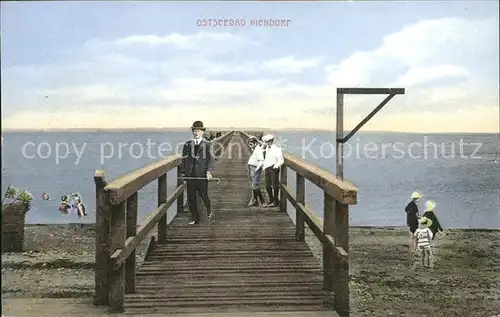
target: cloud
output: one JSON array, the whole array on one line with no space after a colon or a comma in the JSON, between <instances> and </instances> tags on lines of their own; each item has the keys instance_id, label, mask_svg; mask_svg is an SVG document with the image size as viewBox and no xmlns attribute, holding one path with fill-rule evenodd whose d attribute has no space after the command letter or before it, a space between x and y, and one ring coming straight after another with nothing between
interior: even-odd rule
<instances>
[{"instance_id":1,"label":"cloud","mask_svg":"<svg viewBox=\"0 0 500 317\"><path fill-rule=\"evenodd\" d=\"M329 82L336 85L386 85L390 83L384 75L394 69L401 70L406 69L406 75L401 77L406 82L397 82L401 84L421 84L448 76L458 76L465 77L470 74L463 67L473 64L475 59L486 57L493 61L492 57L498 60L498 49L494 47L498 40L497 20L493 19L481 20L468 20L457 18L445 18L436 20L425 20L408 26L397 32L388 35L383 38L380 46L370 51L362 52L356 52L338 64L328 65L326 69ZM410 78L418 74L420 79Z\"/></svg>"},{"instance_id":2,"label":"cloud","mask_svg":"<svg viewBox=\"0 0 500 317\"><path fill-rule=\"evenodd\" d=\"M210 126L256 126L294 128L330 128L335 125L334 114L337 87L353 86L384 87L401 85L407 88L405 96L397 96L362 129L413 131L494 131L498 129L498 48L498 31L494 31L495 20L471 20L447 18L415 23L380 39L380 44L371 50L357 51L335 62L322 57L306 58L297 53L293 56L277 49L268 52L258 49L266 44L243 34L202 32L194 34L134 35L106 42L101 40L90 41L83 45L81 52L68 62L49 65L25 65L2 70L2 101L3 105L2 126L6 128L144 127L187 126L197 117ZM353 127L386 96L345 96L345 129ZM74 116L79 121L63 119Z\"/></svg>"},{"instance_id":3,"label":"cloud","mask_svg":"<svg viewBox=\"0 0 500 317\"><path fill-rule=\"evenodd\" d=\"M368 122L364 129L367 130L380 130L405 131L426 132L430 133L435 132L465 132L476 133L487 132L491 133L494 132L498 133L498 127L500 127L500 116L499 109L491 106L472 106L468 107L462 107L445 116L437 110L433 109L408 113L399 113L389 111L382 116L378 116L375 120Z\"/></svg>"},{"instance_id":4,"label":"cloud","mask_svg":"<svg viewBox=\"0 0 500 317\"><path fill-rule=\"evenodd\" d=\"M327 76L327 80L330 84L338 86L350 86L355 85L359 86L364 85L369 85L372 81L372 77L375 71L383 69L382 59L377 60L378 56L376 54L367 52L356 52L336 65L328 65L326 68Z\"/></svg>"},{"instance_id":5,"label":"cloud","mask_svg":"<svg viewBox=\"0 0 500 317\"><path fill-rule=\"evenodd\" d=\"M124 107L120 106L94 107L83 109L63 109L55 111L25 111L17 112L10 120L17 122L16 129L32 129L34 122L45 128L106 128L155 127L189 127L193 120L202 119L207 127L251 127L260 126L274 128L306 128L313 129L322 128L331 130L334 125L333 115L308 111L307 104L292 101L288 106L280 105L276 107L270 107L264 112L237 105L230 108L215 107L211 104L207 105L180 106L174 105L167 108L159 106ZM417 113L395 113L390 111L371 120L364 126L363 130L381 131L446 132L464 132L463 126L467 127L466 132L493 132L484 127L491 126L496 127L500 126L498 109L480 106L466 108L456 111L453 117L455 125L443 124L443 116L435 111L421 111ZM354 114L345 118L345 127L353 127L363 118L365 114ZM76 120L67 120L74 117Z\"/></svg>"},{"instance_id":6,"label":"cloud","mask_svg":"<svg viewBox=\"0 0 500 317\"><path fill-rule=\"evenodd\" d=\"M498 18L493 18L481 20L470 20L456 17L433 20L424 20L406 27L400 31L383 37L383 45L376 50L377 54L390 57L394 60L409 66L417 66L430 63L465 63L471 55L480 56L484 56L494 51L499 52L494 44L498 42Z\"/></svg>"},{"instance_id":7,"label":"cloud","mask_svg":"<svg viewBox=\"0 0 500 317\"><path fill-rule=\"evenodd\" d=\"M162 93L163 98L167 101L181 103L189 103L194 104L212 103L216 106L224 106L236 104L250 100L261 94L265 94L274 87L278 87L280 80L268 80L264 79L240 81L218 80L207 80L204 78L187 78L175 80L168 89L165 89Z\"/></svg>"},{"instance_id":8,"label":"cloud","mask_svg":"<svg viewBox=\"0 0 500 317\"><path fill-rule=\"evenodd\" d=\"M239 36L237 36L228 32L221 33L202 32L191 35L182 35L178 33L175 33L162 37L154 35L136 35L118 39L114 41L114 43L121 44L149 44L153 45L168 44L176 46L182 49L185 48L192 48L199 49L201 44L207 41L209 42L216 41L232 41Z\"/></svg>"},{"instance_id":9,"label":"cloud","mask_svg":"<svg viewBox=\"0 0 500 317\"><path fill-rule=\"evenodd\" d=\"M292 56L284 57L267 61L262 64L262 69L272 71L283 73L300 73L306 69L315 67L319 65L320 59L316 58L312 59L304 59L300 60Z\"/></svg>"},{"instance_id":10,"label":"cloud","mask_svg":"<svg viewBox=\"0 0 500 317\"><path fill-rule=\"evenodd\" d=\"M424 20L405 27L399 31L385 36L378 47L368 51L359 51L335 64L328 65L325 69L328 82L336 87L406 87L405 96L396 96L387 107L391 109L383 112L384 116L395 113L403 118L420 117L423 112L433 112L433 116L448 117L459 116L457 110L475 106L490 110L489 114L498 117L498 19L470 20L458 18L446 18L435 20ZM347 96L346 108L357 113L367 113L382 100L384 96ZM469 124L462 122L460 126L447 120L446 124L456 131L461 129L465 131L480 130L498 131L498 124L491 123L482 127L476 127L473 119ZM402 129L401 125L394 123L393 128ZM326 109L317 109L321 113L325 113ZM412 128L419 131L423 126ZM405 130L413 129L408 126Z\"/></svg>"},{"instance_id":11,"label":"cloud","mask_svg":"<svg viewBox=\"0 0 500 317\"><path fill-rule=\"evenodd\" d=\"M416 66L409 69L408 72L398 78L397 82L393 85L398 86L413 86L443 78L451 77L454 78L467 78L469 75L468 71L462 67L451 65L438 65L436 66L430 66L426 67Z\"/></svg>"},{"instance_id":12,"label":"cloud","mask_svg":"<svg viewBox=\"0 0 500 317\"><path fill-rule=\"evenodd\" d=\"M113 41L113 44L126 46L135 45L147 45L156 46L167 45L179 50L188 51L202 51L206 53L223 52L231 51L240 49L246 46L257 45L260 43L247 37L228 32L200 32L188 35L184 35L177 33L173 33L165 36L149 35L135 35L122 38Z\"/></svg>"}]
</instances>

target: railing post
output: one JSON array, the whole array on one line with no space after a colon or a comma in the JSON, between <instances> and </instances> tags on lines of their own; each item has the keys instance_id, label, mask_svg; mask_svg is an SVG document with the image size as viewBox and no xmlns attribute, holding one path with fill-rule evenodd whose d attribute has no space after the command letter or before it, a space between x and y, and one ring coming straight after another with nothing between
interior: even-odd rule
<instances>
[{"instance_id":1,"label":"railing post","mask_svg":"<svg viewBox=\"0 0 500 317\"><path fill-rule=\"evenodd\" d=\"M126 218L125 201L111 206L110 237L110 252L107 259L118 249L123 249L125 245L126 235ZM110 285L110 295L109 304L111 312L124 312L125 282L125 265L122 265L116 270L109 268L110 277L109 275Z\"/></svg>"},{"instance_id":2,"label":"railing post","mask_svg":"<svg viewBox=\"0 0 500 317\"><path fill-rule=\"evenodd\" d=\"M324 290L333 291L334 287L335 272L333 266L335 262L334 255L331 244L326 240L323 244L323 271L324 275L323 286ZM334 236L335 228L335 199L331 195L324 191L324 211L323 232L330 235Z\"/></svg>"},{"instance_id":3,"label":"railing post","mask_svg":"<svg viewBox=\"0 0 500 317\"><path fill-rule=\"evenodd\" d=\"M185 212L184 211L184 191L178 196L177 201L177 213ZM177 167L177 187L183 185L184 182L182 178L181 179L182 173L182 166L180 165L178 166Z\"/></svg>"},{"instance_id":4,"label":"railing post","mask_svg":"<svg viewBox=\"0 0 500 317\"><path fill-rule=\"evenodd\" d=\"M138 193L136 192L127 199L126 208L126 227L127 225L126 234L127 238L135 236L137 231L137 221L138 199ZM128 294L135 293L136 264L136 251L134 250L129 256L126 261L125 265L126 269L125 276L125 292Z\"/></svg>"},{"instance_id":5,"label":"railing post","mask_svg":"<svg viewBox=\"0 0 500 317\"><path fill-rule=\"evenodd\" d=\"M105 306L109 304L109 285L108 280L109 246L109 242L110 207L104 189L107 184L105 180L105 173L101 170L97 170L94 177L96 196L96 230L95 271L95 287L94 304Z\"/></svg>"},{"instance_id":6,"label":"railing post","mask_svg":"<svg viewBox=\"0 0 500 317\"><path fill-rule=\"evenodd\" d=\"M336 261L334 267L334 275L336 283L335 288L336 292L334 301L336 311L342 316L349 316L350 309L349 304L349 263L340 263L340 259L336 257ZM349 228L349 211L348 213L349 206L336 202L335 211L335 227L334 238L336 247L342 247L349 254L348 232Z\"/></svg>"},{"instance_id":7,"label":"railing post","mask_svg":"<svg viewBox=\"0 0 500 317\"><path fill-rule=\"evenodd\" d=\"M305 180L303 176L296 172L296 197L297 203L305 206ZM296 209L296 241L304 241L305 237L304 214L301 209Z\"/></svg>"},{"instance_id":8,"label":"railing post","mask_svg":"<svg viewBox=\"0 0 500 317\"><path fill-rule=\"evenodd\" d=\"M337 124L336 131L336 158L337 162L336 167L336 176L342 180L343 180L343 166L344 144L342 140L344 136L344 94L337 89L337 101L336 124Z\"/></svg>"},{"instance_id":9,"label":"railing post","mask_svg":"<svg viewBox=\"0 0 500 317\"><path fill-rule=\"evenodd\" d=\"M166 202L167 198L167 174L164 174L158 178L158 206ZM166 243L167 231L167 213L165 213L161 218L158 223L158 244L162 244Z\"/></svg>"},{"instance_id":10,"label":"railing post","mask_svg":"<svg viewBox=\"0 0 500 317\"><path fill-rule=\"evenodd\" d=\"M281 186L278 186L280 189L280 211L286 213L287 211L287 201L286 196L284 191L280 188ZM284 164L281 166L280 177L280 183L284 186L288 185L287 184L287 166L288 165Z\"/></svg>"}]
</instances>

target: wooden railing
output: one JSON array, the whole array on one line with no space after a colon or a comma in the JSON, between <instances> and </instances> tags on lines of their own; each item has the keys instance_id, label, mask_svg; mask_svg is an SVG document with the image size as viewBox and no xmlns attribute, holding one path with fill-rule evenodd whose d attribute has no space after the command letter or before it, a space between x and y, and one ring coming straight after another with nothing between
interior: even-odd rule
<instances>
[{"instance_id":1,"label":"wooden railing","mask_svg":"<svg viewBox=\"0 0 500 317\"><path fill-rule=\"evenodd\" d=\"M349 316L349 259L348 255L349 245L348 241L349 219L349 205L357 204L357 188L348 182L338 179L334 174L311 163L297 156L284 152L284 162L280 171L280 211L287 212L287 199L293 205L296 211L296 217L295 221L297 241L305 241L305 222L311 230L323 245L323 288L334 293L334 309L342 316ZM319 217L306 204L305 197L305 178L324 191L324 220ZM287 186L287 173L288 167L296 172L296 192ZM241 131L241 134L247 143L249 135Z\"/></svg>"},{"instance_id":2,"label":"wooden railing","mask_svg":"<svg viewBox=\"0 0 500 317\"><path fill-rule=\"evenodd\" d=\"M167 236L167 210L177 200L177 214L184 210L184 193L185 185L181 177L180 165L182 161L182 155L176 154L138 169L109 183L106 182L104 171L96 171L94 177L96 192L96 245L95 280L95 297L94 304L108 306L112 312L123 312L125 294L135 293L136 257L135 250L153 228L157 225L158 235L158 243L165 243ZM152 212L146 220L137 229L138 203L138 191L156 179L158 180L158 208ZM216 139L212 140L214 155L218 156L229 141L234 132L229 132ZM167 198L167 173L177 167L177 187Z\"/></svg>"}]
</instances>

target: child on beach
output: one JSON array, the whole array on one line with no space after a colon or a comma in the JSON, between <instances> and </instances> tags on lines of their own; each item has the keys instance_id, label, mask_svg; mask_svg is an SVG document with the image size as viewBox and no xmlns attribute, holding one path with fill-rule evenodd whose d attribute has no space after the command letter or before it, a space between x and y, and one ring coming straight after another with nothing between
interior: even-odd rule
<instances>
[{"instance_id":1,"label":"child on beach","mask_svg":"<svg viewBox=\"0 0 500 317\"><path fill-rule=\"evenodd\" d=\"M423 216L431 220L431 224L429 227L433 234L433 238L431 239L434 239L438 232L439 232L443 233L443 229L435 213L435 211L436 203L432 201L427 201L425 204L425 208Z\"/></svg>"},{"instance_id":2,"label":"child on beach","mask_svg":"<svg viewBox=\"0 0 500 317\"><path fill-rule=\"evenodd\" d=\"M422 266L425 268L432 268L432 259L431 242L434 236L433 232L428 228L433 224L432 220L425 217L421 217L419 221L419 228L415 231L414 235L416 238L415 248L417 249L421 256Z\"/></svg>"}]
</instances>

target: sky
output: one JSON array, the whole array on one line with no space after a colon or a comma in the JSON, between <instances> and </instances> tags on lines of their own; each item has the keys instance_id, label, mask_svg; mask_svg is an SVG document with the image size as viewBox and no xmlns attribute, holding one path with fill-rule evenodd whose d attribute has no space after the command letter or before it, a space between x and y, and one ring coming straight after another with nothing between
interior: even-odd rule
<instances>
[{"instance_id":1,"label":"sky","mask_svg":"<svg viewBox=\"0 0 500 317\"><path fill-rule=\"evenodd\" d=\"M1 2L1 73L2 129L188 127L196 120L202 120L207 127L249 127L317 129L335 130L336 92L338 87L405 87L406 93L395 97L362 129L372 131L432 132L500 132L499 95L499 2L491 1L397 1L288 2ZM380 103L387 95L354 96L348 95L344 97L345 130L352 128ZM207 25L207 19L239 20L239 25ZM255 25L252 20L288 20L280 26Z\"/></svg>"}]
</instances>

